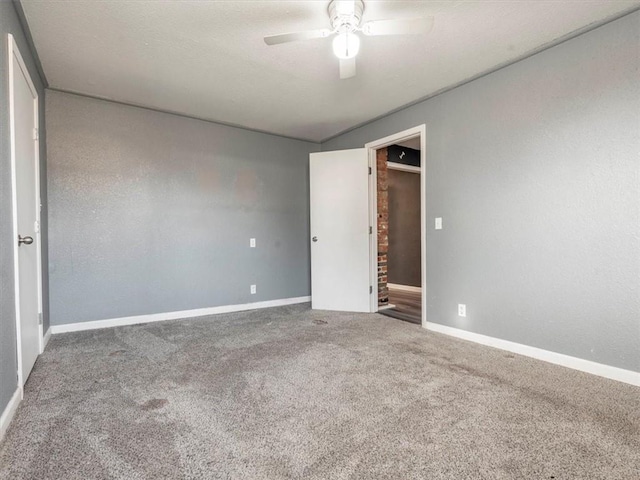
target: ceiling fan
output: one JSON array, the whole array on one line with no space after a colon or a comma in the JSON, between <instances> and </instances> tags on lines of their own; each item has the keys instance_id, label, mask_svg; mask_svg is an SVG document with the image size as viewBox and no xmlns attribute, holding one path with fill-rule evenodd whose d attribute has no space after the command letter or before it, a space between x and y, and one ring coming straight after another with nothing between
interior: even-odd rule
<instances>
[{"instance_id":1,"label":"ceiling fan","mask_svg":"<svg viewBox=\"0 0 640 480\"><path fill-rule=\"evenodd\" d=\"M328 6L328 12L331 28L266 36L263 39L268 46L297 41L328 37L332 35L336 35L333 41L333 52L340 61L340 79L346 79L355 76L356 72L355 58L359 50L360 42L358 31L367 36L420 34L427 34L433 26L433 17L404 19L380 20L367 22L361 25L364 8L364 0L331 0Z\"/></svg>"}]
</instances>

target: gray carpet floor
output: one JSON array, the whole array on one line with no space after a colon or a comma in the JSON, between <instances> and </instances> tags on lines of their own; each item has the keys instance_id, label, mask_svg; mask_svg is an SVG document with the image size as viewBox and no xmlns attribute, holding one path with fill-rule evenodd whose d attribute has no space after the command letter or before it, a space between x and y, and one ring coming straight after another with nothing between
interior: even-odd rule
<instances>
[{"instance_id":1,"label":"gray carpet floor","mask_svg":"<svg viewBox=\"0 0 640 480\"><path fill-rule=\"evenodd\" d=\"M417 326L383 316L312 311L305 304L280 308L53 336L28 381L24 399L0 449L0 479L286 479L640 479L640 389L634 387L426 331Z\"/></svg>"}]
</instances>

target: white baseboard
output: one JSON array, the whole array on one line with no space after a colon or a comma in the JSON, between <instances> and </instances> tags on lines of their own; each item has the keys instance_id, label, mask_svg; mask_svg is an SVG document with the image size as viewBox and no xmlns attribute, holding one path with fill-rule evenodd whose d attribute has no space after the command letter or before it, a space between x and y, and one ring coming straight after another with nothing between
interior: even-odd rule
<instances>
[{"instance_id":1,"label":"white baseboard","mask_svg":"<svg viewBox=\"0 0 640 480\"><path fill-rule=\"evenodd\" d=\"M2 441L8 429L11 422L20 403L22 399L22 387L17 387L12 397L0 417L0 442Z\"/></svg>"},{"instance_id":2,"label":"white baseboard","mask_svg":"<svg viewBox=\"0 0 640 480\"><path fill-rule=\"evenodd\" d=\"M413 292L419 293L422 291L421 287L412 286L404 285L397 284L387 283L388 288L392 288L397 290Z\"/></svg>"},{"instance_id":3,"label":"white baseboard","mask_svg":"<svg viewBox=\"0 0 640 480\"><path fill-rule=\"evenodd\" d=\"M519 354L558 365L603 377L636 386L640 386L640 372L636 372L602 364L542 349L483 335L435 323L426 322L426 329L469 341Z\"/></svg>"},{"instance_id":4,"label":"white baseboard","mask_svg":"<svg viewBox=\"0 0 640 480\"><path fill-rule=\"evenodd\" d=\"M141 315L101 320L58 325L53 325L49 328L52 334L56 334L114 327L188 318L258 309L268 308L310 302L311 296L305 296L303 297L298 297L274 300L243 304L222 306L154 314Z\"/></svg>"}]
</instances>

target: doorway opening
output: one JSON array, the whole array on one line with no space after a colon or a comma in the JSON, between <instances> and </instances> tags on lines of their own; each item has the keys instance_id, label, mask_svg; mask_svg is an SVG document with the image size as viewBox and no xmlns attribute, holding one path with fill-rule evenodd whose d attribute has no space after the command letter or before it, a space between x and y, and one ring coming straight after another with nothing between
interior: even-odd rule
<instances>
[{"instance_id":1,"label":"doorway opening","mask_svg":"<svg viewBox=\"0 0 640 480\"><path fill-rule=\"evenodd\" d=\"M395 318L417 324L426 324L426 265L425 204L425 126L423 125L368 144L370 164L372 171L370 184L371 200L371 220L374 232L371 241L371 273L372 283L377 286L377 295L372 295L371 310Z\"/></svg>"}]
</instances>

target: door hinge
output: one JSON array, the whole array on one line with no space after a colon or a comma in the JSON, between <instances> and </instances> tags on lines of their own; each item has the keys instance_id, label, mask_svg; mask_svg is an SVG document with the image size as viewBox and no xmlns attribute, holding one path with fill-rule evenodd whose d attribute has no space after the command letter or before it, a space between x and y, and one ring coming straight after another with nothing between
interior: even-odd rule
<instances>
[{"instance_id":1,"label":"door hinge","mask_svg":"<svg viewBox=\"0 0 640 480\"><path fill-rule=\"evenodd\" d=\"M43 313L41 312L39 313L38 314L38 323L39 325L43 325Z\"/></svg>"},{"instance_id":2,"label":"door hinge","mask_svg":"<svg viewBox=\"0 0 640 480\"><path fill-rule=\"evenodd\" d=\"M369 234L371 235L373 232L372 226L370 226L369 229Z\"/></svg>"},{"instance_id":3,"label":"door hinge","mask_svg":"<svg viewBox=\"0 0 640 480\"><path fill-rule=\"evenodd\" d=\"M37 128L34 128L33 131L33 138L34 140L38 140L39 138L39 133Z\"/></svg>"},{"instance_id":4,"label":"door hinge","mask_svg":"<svg viewBox=\"0 0 640 480\"><path fill-rule=\"evenodd\" d=\"M373 288L374 287L370 286L369 293L372 294L373 292Z\"/></svg>"},{"instance_id":5,"label":"door hinge","mask_svg":"<svg viewBox=\"0 0 640 480\"><path fill-rule=\"evenodd\" d=\"M370 176L372 173L372 168L370 167L368 167L368 172Z\"/></svg>"}]
</instances>

